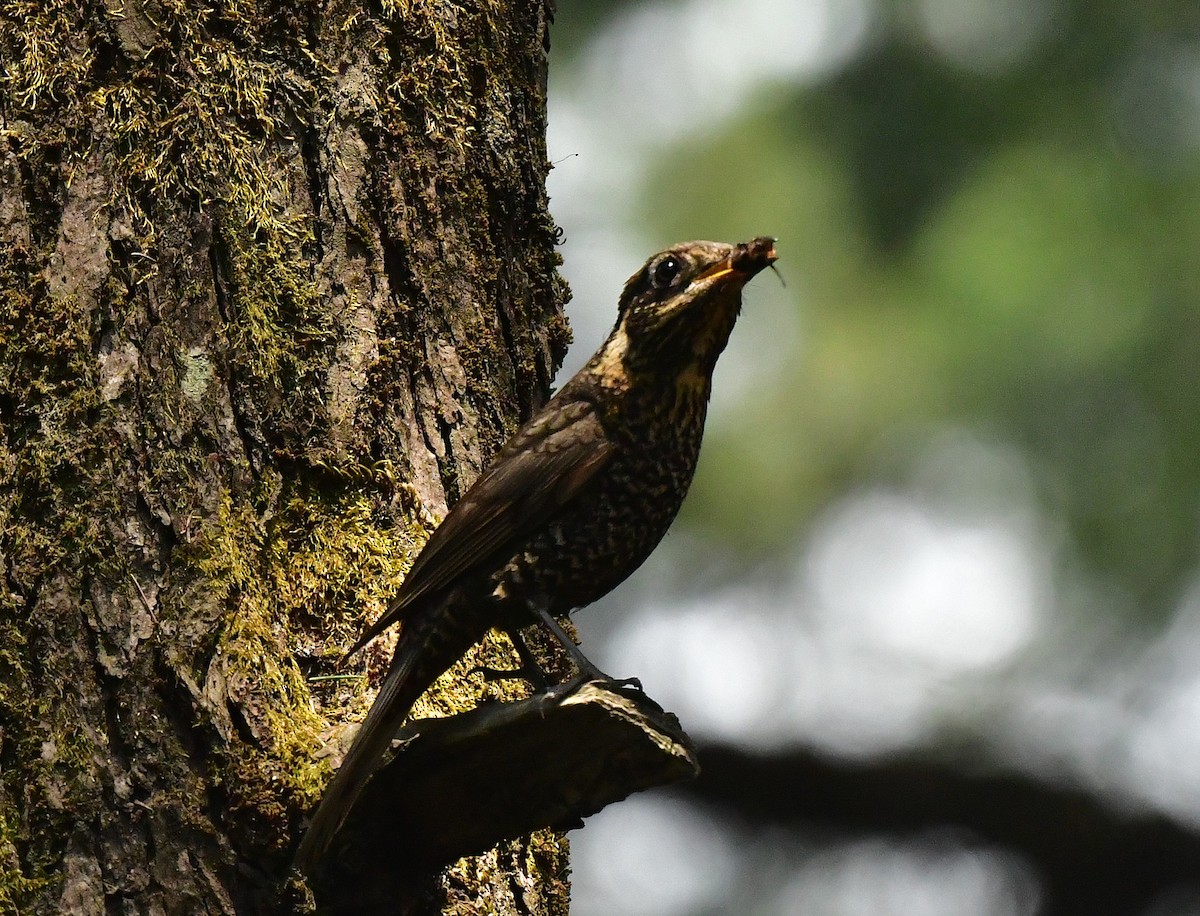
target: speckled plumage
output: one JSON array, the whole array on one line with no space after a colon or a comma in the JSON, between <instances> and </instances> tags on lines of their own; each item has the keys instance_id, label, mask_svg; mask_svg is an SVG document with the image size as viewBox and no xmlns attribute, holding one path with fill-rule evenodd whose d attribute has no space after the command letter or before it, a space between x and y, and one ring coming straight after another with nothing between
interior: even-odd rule
<instances>
[{"instance_id":1,"label":"speckled plumage","mask_svg":"<svg viewBox=\"0 0 1200 916\"><path fill-rule=\"evenodd\" d=\"M353 652L395 621L404 623L389 672L344 762L329 787L297 855L298 866L309 872L326 848L414 702L428 686L491 628L516 629L533 622L532 605L562 616L605 595L637 569L659 543L681 506L697 464L713 369L739 314L743 284L775 260L773 239L761 238L736 246L712 242L687 242L653 257L625 285L614 330L584 368L508 441L431 537L386 614L364 632Z\"/></svg>"}]
</instances>

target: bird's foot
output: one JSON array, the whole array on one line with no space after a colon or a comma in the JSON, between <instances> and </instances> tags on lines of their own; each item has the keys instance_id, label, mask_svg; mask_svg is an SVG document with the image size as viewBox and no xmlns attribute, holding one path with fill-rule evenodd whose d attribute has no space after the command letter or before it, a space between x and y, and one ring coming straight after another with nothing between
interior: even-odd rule
<instances>
[{"instance_id":1,"label":"bird's foot","mask_svg":"<svg viewBox=\"0 0 1200 916\"><path fill-rule=\"evenodd\" d=\"M534 604L534 611L543 625L567 652L577 670L577 676L571 679L571 683L594 681L602 682L617 688L628 687L644 693L640 680L636 678L614 678L600 669L586 657L580 648L565 632L551 613L541 604Z\"/></svg>"},{"instance_id":2,"label":"bird's foot","mask_svg":"<svg viewBox=\"0 0 1200 916\"><path fill-rule=\"evenodd\" d=\"M577 677L588 681L601 683L606 687L616 690L631 689L644 694L644 689L640 680L636 677L624 678L616 678L594 667L589 671L581 671Z\"/></svg>"},{"instance_id":3,"label":"bird's foot","mask_svg":"<svg viewBox=\"0 0 1200 916\"><path fill-rule=\"evenodd\" d=\"M498 668L481 664L472 667L468 672L468 676L478 674L488 683L496 683L501 681L522 679L528 681L536 691L546 691L553 687L539 667L531 669L526 666L509 669ZM629 688L644 694L644 689L639 678L614 678L589 662L584 666L577 666L577 673L565 683L576 685L591 682L601 682L616 689Z\"/></svg>"},{"instance_id":4,"label":"bird's foot","mask_svg":"<svg viewBox=\"0 0 1200 916\"><path fill-rule=\"evenodd\" d=\"M617 679L609 677L608 680L609 685L618 689L625 688L631 689L643 694L645 693L641 680L635 677Z\"/></svg>"},{"instance_id":5,"label":"bird's foot","mask_svg":"<svg viewBox=\"0 0 1200 916\"><path fill-rule=\"evenodd\" d=\"M581 652L577 651L571 655L577 670L575 681L600 682L613 687L620 688L628 687L644 693L640 680L636 678L616 678L601 670Z\"/></svg>"}]
</instances>

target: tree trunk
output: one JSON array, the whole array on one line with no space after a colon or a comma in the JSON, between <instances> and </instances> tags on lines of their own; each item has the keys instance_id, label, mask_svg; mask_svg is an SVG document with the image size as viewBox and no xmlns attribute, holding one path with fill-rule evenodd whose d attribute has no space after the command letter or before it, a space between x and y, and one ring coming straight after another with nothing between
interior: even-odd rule
<instances>
[{"instance_id":1,"label":"tree trunk","mask_svg":"<svg viewBox=\"0 0 1200 916\"><path fill-rule=\"evenodd\" d=\"M282 913L312 908L305 886L288 873L292 852L336 756L338 727L364 714L385 650L345 667L337 659L364 622L381 610L434 523L510 431L543 399L567 341L545 184L544 106L548 3L345 3L5 0L0 5L3 122L0 126L0 552L5 578L0 599L0 911L28 913ZM426 877L395 912L565 913L566 842L546 832ZM480 695L479 679L443 679L421 711L461 709Z\"/></svg>"}]
</instances>

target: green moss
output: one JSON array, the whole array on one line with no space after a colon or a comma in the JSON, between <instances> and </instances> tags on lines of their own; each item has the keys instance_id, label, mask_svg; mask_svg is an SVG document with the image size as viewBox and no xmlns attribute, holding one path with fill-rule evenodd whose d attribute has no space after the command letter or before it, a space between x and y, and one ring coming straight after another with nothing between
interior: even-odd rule
<instances>
[{"instance_id":1,"label":"green moss","mask_svg":"<svg viewBox=\"0 0 1200 916\"><path fill-rule=\"evenodd\" d=\"M24 660L29 652L19 609L10 596L0 608L0 720L5 725L0 740L3 764L0 775L0 913L35 911L33 901L38 892L58 881L62 855L77 817L99 817L102 806L96 791L94 737L84 731L72 685L78 672L67 670L60 656L42 661L50 668L43 672L31 672Z\"/></svg>"},{"instance_id":2,"label":"green moss","mask_svg":"<svg viewBox=\"0 0 1200 916\"><path fill-rule=\"evenodd\" d=\"M63 112L74 114L84 106L82 97L88 85L88 75L94 61L93 54L86 44L74 41L73 36L86 15L83 4L74 0L50 0L44 4L36 0L7 0L0 3L0 40L5 66L0 73L0 90L12 106L11 115L52 106ZM41 142L64 142L66 138L61 122L52 124L46 133L39 135L31 123L27 122L15 133L18 140Z\"/></svg>"},{"instance_id":3,"label":"green moss","mask_svg":"<svg viewBox=\"0 0 1200 916\"><path fill-rule=\"evenodd\" d=\"M17 855L17 846L27 844L28 838L19 826L19 812L7 803L7 798L20 798L23 787L29 783L28 768L37 766L40 758L24 730L13 733L11 724L7 726L3 738L3 767L0 771L0 782L3 786L0 807L0 912L21 912L47 879L44 874L30 874ZM0 632L0 721L15 724L28 721L32 714L28 675L23 663L21 654L25 647L25 634L15 624L15 608L10 605L4 607L3 628Z\"/></svg>"},{"instance_id":4,"label":"green moss","mask_svg":"<svg viewBox=\"0 0 1200 916\"><path fill-rule=\"evenodd\" d=\"M197 223L197 213L209 214L226 282L224 305L229 363L246 383L276 394L263 413L261 437L276 445L297 434L301 441L321 434L319 390L331 320L319 304L309 251L314 241L309 215L289 210L290 186L303 171L295 149L277 140L311 112L321 72L302 29L277 32L278 46L264 46L256 36L269 30L278 9L255 2L225 3L216 8L173 0L156 9L153 24L133 6L114 16L106 25L124 37L120 24L135 30L147 46L117 67L100 73L82 26L95 30L94 11L72 2L0 2L0 86L14 103L10 141L37 180L62 188L95 153L114 160L105 169L117 178L105 209L119 219L129 256L114 258L114 268L126 274L124 294L153 275L161 262L176 262L178 239L159 237L182 213L186 223ZM198 299L212 294L210 287L195 290ZM88 347L74 349L86 359Z\"/></svg>"},{"instance_id":5,"label":"green moss","mask_svg":"<svg viewBox=\"0 0 1200 916\"><path fill-rule=\"evenodd\" d=\"M0 448L0 546L9 570L36 571L37 581L19 584L32 589L81 563L100 579L114 574L118 561L104 519L114 517L115 495L103 482L113 477L112 425L97 396L91 311L74 295L51 296L37 260L20 246L3 246L0 257L0 362L7 370L0 379L0 403L6 404L5 441ZM86 733L73 686L78 676L73 655L54 652L40 658L26 643L31 631L22 587L8 586L0 599L0 784L0 912L22 911L22 903L54 880L74 818L95 816L99 806L95 774L96 736ZM68 645L79 636L60 630L73 620L69 615L46 620L56 638Z\"/></svg>"},{"instance_id":6,"label":"green moss","mask_svg":"<svg viewBox=\"0 0 1200 916\"><path fill-rule=\"evenodd\" d=\"M528 873L545 877L547 882L543 889L543 899L549 904L544 916L568 916L570 906L569 859L570 847L568 837L549 829L537 830L530 836L525 867Z\"/></svg>"},{"instance_id":7,"label":"green moss","mask_svg":"<svg viewBox=\"0 0 1200 916\"><path fill-rule=\"evenodd\" d=\"M252 498L240 503L227 496L198 546L195 567L218 597L234 605L231 617L217 640L216 653L230 692L256 741L230 748L223 775L240 808L253 811L254 819L283 828L288 822L286 812L303 810L316 803L330 772L326 762L315 757L327 722L313 710L309 685L294 658L312 645L335 658L361 628L363 611L379 613L401 579L415 546L425 539L424 530L394 527L380 509L382 501L368 490L353 488L330 496L311 489L277 496L269 523L255 509ZM360 684L348 693L343 681L341 698L366 709Z\"/></svg>"},{"instance_id":8,"label":"green moss","mask_svg":"<svg viewBox=\"0 0 1200 916\"><path fill-rule=\"evenodd\" d=\"M287 392L292 404L275 403L276 424L279 428L296 426L297 418L312 417L324 412L317 398L327 361L323 346L331 341L331 320L327 309L321 307L309 263L294 252L312 241L307 231L246 221L244 212L241 220L224 219L219 226L229 276L227 333L232 367L264 392ZM300 419L301 427L310 423Z\"/></svg>"},{"instance_id":9,"label":"green moss","mask_svg":"<svg viewBox=\"0 0 1200 916\"><path fill-rule=\"evenodd\" d=\"M234 605L226 625L217 640L215 664L221 664L231 700L237 704L259 746L242 749L235 745L229 754L226 777L236 791L261 799L251 788L268 784L280 776L280 762L295 759L297 743L310 748L316 741L321 723L307 702L308 692L302 675L279 641L285 617L264 573L267 533L260 517L249 501L236 503L227 495L198 545L196 566L220 600ZM243 752L258 762L262 779L250 778Z\"/></svg>"},{"instance_id":10,"label":"green moss","mask_svg":"<svg viewBox=\"0 0 1200 916\"><path fill-rule=\"evenodd\" d=\"M9 821L3 808L0 808L0 913L15 913L32 912L34 902L41 891L50 884L50 878L43 876L28 876L21 870L15 845L21 840L20 834Z\"/></svg>"},{"instance_id":11,"label":"green moss","mask_svg":"<svg viewBox=\"0 0 1200 916\"><path fill-rule=\"evenodd\" d=\"M380 613L397 588L418 544L423 543L428 534L420 526L393 528L380 513L380 501L365 491L354 489L324 501L313 493L293 495L286 504L274 531L270 561L270 573L279 600L299 627L311 631L316 626L317 634L327 640L350 641L363 622L360 615Z\"/></svg>"},{"instance_id":12,"label":"green moss","mask_svg":"<svg viewBox=\"0 0 1200 916\"><path fill-rule=\"evenodd\" d=\"M512 840L504 842L485 853L460 859L445 870L440 888L444 896L436 903L442 916L475 916L480 913L506 913L512 910L512 895L516 894L518 909L529 904L529 897L522 900L521 881L512 877L515 868L520 874L539 876L536 892L539 902L532 910L550 916L567 916L569 909L569 883L559 877L567 873L568 844L565 838L547 829L534 832L527 840Z\"/></svg>"},{"instance_id":13,"label":"green moss","mask_svg":"<svg viewBox=\"0 0 1200 916\"><path fill-rule=\"evenodd\" d=\"M422 128L426 136L455 150L464 150L478 120L477 94L471 90L471 54L458 43L454 21L457 16L481 16L486 24L484 34L494 31L495 25L486 6L481 10L457 9L450 15L444 5L431 0L384 0L381 6L385 17L397 28L410 29L405 46L408 55L404 61L392 60L387 49L382 51L382 63L396 78L384 88L383 117L394 132L405 133L414 126ZM420 121L412 116L418 111L422 117Z\"/></svg>"},{"instance_id":14,"label":"green moss","mask_svg":"<svg viewBox=\"0 0 1200 916\"><path fill-rule=\"evenodd\" d=\"M6 457L0 489L13 522L6 524L6 547L14 562L36 558L36 565L47 577L67 558L89 557L98 562L97 572L111 570L109 538L101 522L105 511L114 508L115 496L100 483L111 478L113 430L96 391L96 361L91 354L92 314L74 295L51 296L35 261L23 249L0 249L0 287L6 291L0 298L0 361L9 371L0 381L0 401L14 405L8 439L21 445Z\"/></svg>"}]
</instances>

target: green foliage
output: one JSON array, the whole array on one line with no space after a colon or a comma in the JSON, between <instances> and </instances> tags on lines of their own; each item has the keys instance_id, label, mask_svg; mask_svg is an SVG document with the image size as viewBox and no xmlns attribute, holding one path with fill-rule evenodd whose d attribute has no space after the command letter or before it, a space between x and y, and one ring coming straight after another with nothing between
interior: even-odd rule
<instances>
[{"instance_id":1,"label":"green foliage","mask_svg":"<svg viewBox=\"0 0 1200 916\"><path fill-rule=\"evenodd\" d=\"M1175 146L1154 146L1154 129L1138 137L1124 134L1121 80L1148 47L1175 47L1164 23L1116 10L1065 22L1034 57L992 74L966 72L895 33L827 81L758 100L716 134L668 150L649 173L640 200L662 237L743 237L767 231L780 236L781 268L799 305L801 334L778 376L746 395L735 421L713 427L686 520L737 550L789 545L814 511L850 487L897 475L934 430L953 426L1017 445L1026 456L1047 516L1062 520L1083 566L1132 597L1129 610L1148 622L1166 614L1193 568L1200 540L1194 517L1200 489L1200 304L1200 149L1174 132L1163 133ZM682 174L707 194L665 194ZM771 321L757 312L751 291L745 323Z\"/></svg>"}]
</instances>

